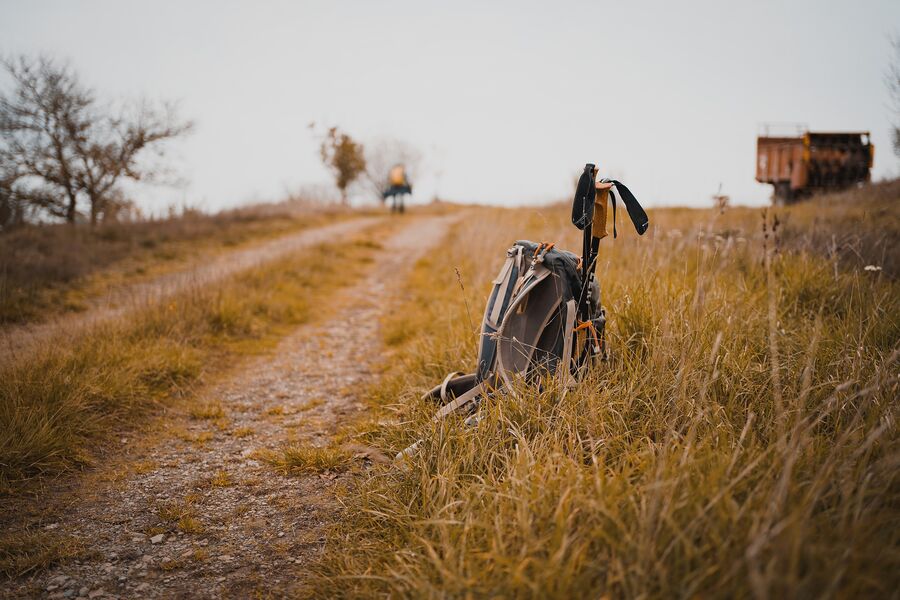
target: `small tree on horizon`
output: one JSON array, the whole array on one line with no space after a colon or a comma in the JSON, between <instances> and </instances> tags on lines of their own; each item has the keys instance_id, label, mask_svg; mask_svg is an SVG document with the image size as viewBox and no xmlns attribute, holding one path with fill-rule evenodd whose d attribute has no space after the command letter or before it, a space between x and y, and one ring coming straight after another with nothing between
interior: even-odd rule
<instances>
[{"instance_id":1,"label":"small tree on horizon","mask_svg":"<svg viewBox=\"0 0 900 600\"><path fill-rule=\"evenodd\" d=\"M357 142L336 127L330 127L326 133L320 144L320 156L323 164L331 170L343 204L348 206L348 187L365 173L366 163L363 145Z\"/></svg>"}]
</instances>

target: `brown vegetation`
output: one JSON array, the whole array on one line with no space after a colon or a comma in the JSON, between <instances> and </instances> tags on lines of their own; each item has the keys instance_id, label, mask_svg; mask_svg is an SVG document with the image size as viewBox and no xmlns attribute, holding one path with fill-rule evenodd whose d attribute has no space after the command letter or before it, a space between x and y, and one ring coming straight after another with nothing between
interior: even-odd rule
<instances>
[{"instance_id":1,"label":"brown vegetation","mask_svg":"<svg viewBox=\"0 0 900 600\"><path fill-rule=\"evenodd\" d=\"M125 223L109 223L96 228L59 225L24 226L0 235L0 325L37 321L62 312L82 309L92 287L107 290L110 276L119 284L139 279L149 274L159 274L204 254L238 246L251 241L289 233L330 220L342 213L338 208L295 202L255 206L208 214L192 210L164 219ZM100 279L93 287L92 276Z\"/></svg>"},{"instance_id":2,"label":"brown vegetation","mask_svg":"<svg viewBox=\"0 0 900 600\"><path fill-rule=\"evenodd\" d=\"M873 597L889 595L900 583L898 463L897 364L900 357L900 289L895 279L864 265L896 265L896 250L878 217L896 184L848 192L856 204L850 207L842 196L776 211L766 229L759 209L708 211L677 209L652 211L649 240L624 235L601 244L600 278L610 318L611 362L601 365L565 396L554 386L487 401L478 427L465 427L458 418L437 426L430 419L434 407L418 397L449 371L473 366L476 342L453 270L460 268L472 307L482 303L506 247L516 238L548 239L576 248L564 207L542 211L504 211L460 225L447 252L423 259L408 285L409 302L385 325L395 350L386 379L373 389L373 416L347 436L390 455L423 437L421 452L403 465L376 466L345 493L346 508L310 588L341 596L628 597ZM846 261L821 242L833 237L860 256Z\"/></svg>"},{"instance_id":3,"label":"brown vegetation","mask_svg":"<svg viewBox=\"0 0 900 600\"><path fill-rule=\"evenodd\" d=\"M324 165L331 171L340 194L344 205L348 205L348 188L366 172L366 159L363 145L357 142L346 133L341 131L336 127L331 127L326 131L320 144L320 157Z\"/></svg>"},{"instance_id":4,"label":"brown vegetation","mask_svg":"<svg viewBox=\"0 0 900 600\"><path fill-rule=\"evenodd\" d=\"M814 201L799 203L789 211L783 213L783 226L781 238L785 247L792 250L805 250L812 254L826 257L837 266L858 269L868 266L878 267L888 277L895 279L900 275L900 195L900 180L893 180L818 197Z\"/></svg>"},{"instance_id":5,"label":"brown vegetation","mask_svg":"<svg viewBox=\"0 0 900 600\"><path fill-rule=\"evenodd\" d=\"M16 490L22 482L37 475L57 472L93 461L105 441L116 432L129 429L143 415L178 398L190 398L192 389L202 378L225 368L243 354L264 350L287 329L327 311L326 295L353 280L363 269L378 246L371 237L388 225L380 225L370 234L317 247L234 276L212 289L190 289L157 306L151 306L125 319L107 323L73 339L53 339L37 351L0 366L0 489ZM197 418L222 420L221 406L203 405L193 411Z\"/></svg>"}]
</instances>

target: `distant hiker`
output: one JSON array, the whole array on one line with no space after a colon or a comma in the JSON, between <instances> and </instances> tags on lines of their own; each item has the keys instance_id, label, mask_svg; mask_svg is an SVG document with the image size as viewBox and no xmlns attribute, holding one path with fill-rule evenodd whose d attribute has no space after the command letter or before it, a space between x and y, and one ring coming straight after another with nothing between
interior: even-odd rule
<instances>
[{"instance_id":1,"label":"distant hiker","mask_svg":"<svg viewBox=\"0 0 900 600\"><path fill-rule=\"evenodd\" d=\"M383 200L391 199L391 211L403 213L405 209L405 196L411 194L412 188L407 177L403 164L397 164L392 167L388 176L388 187L382 192Z\"/></svg>"}]
</instances>

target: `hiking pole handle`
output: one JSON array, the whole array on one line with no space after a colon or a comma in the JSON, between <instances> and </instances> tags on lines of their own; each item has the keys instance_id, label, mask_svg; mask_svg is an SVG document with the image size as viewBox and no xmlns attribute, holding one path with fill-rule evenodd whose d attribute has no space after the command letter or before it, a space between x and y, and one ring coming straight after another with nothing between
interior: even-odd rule
<instances>
[{"instance_id":1,"label":"hiking pole handle","mask_svg":"<svg viewBox=\"0 0 900 600\"><path fill-rule=\"evenodd\" d=\"M609 194L613 184L604 179L599 179L595 181L596 196L593 216L592 231L593 237L599 240L608 236L607 224L608 220L609 202Z\"/></svg>"}]
</instances>

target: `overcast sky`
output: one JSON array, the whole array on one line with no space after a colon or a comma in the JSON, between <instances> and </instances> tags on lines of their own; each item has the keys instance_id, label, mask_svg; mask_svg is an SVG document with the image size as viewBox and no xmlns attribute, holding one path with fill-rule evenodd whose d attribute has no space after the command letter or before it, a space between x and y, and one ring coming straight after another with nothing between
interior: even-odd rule
<instances>
[{"instance_id":1,"label":"overcast sky","mask_svg":"<svg viewBox=\"0 0 900 600\"><path fill-rule=\"evenodd\" d=\"M889 130L891 115L883 78L892 54L888 36L900 34L900 1L594 2L382 2L72 1L0 0L0 53L43 53L68 59L86 81L106 97L141 96L180 100L184 115L197 121L194 135L175 146L172 156L189 184L180 190L156 189L142 195L159 206L178 201L213 208L281 196L286 188L327 181L308 122L339 126L364 142L385 136L403 139L421 149L425 159L415 196L510 204L566 198L584 162L598 162L602 170L624 181L648 205L678 204L707 205L720 183L737 203L763 203L771 190L754 181L755 139L760 122L804 122L813 130L871 130L876 149L874 177L900 174L900 163L891 152Z\"/></svg>"}]
</instances>

